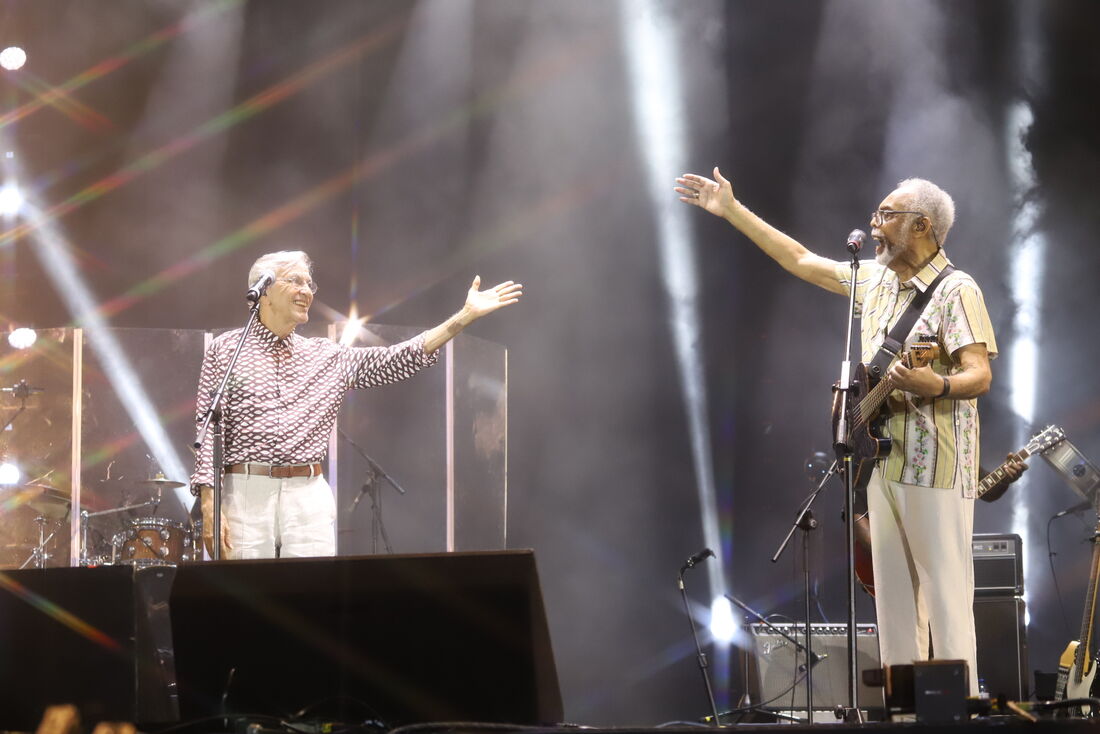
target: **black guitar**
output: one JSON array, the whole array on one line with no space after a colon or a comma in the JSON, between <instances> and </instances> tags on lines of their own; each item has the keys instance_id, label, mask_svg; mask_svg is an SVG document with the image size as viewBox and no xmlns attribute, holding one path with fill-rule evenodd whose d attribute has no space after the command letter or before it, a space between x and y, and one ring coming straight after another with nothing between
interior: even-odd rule
<instances>
[{"instance_id":1,"label":"black guitar","mask_svg":"<svg viewBox=\"0 0 1100 734\"><path fill-rule=\"evenodd\" d=\"M870 375L867 365L861 363L856 365L852 388L849 392L847 410L848 433L847 440L852 452L853 484L858 487L865 487L876 462L889 454L893 439L881 436L883 426L889 416L889 411L883 408L886 398L895 388L889 375L876 379ZM937 342L921 340L915 343L899 356L899 361L910 369L927 366L940 354ZM832 412L832 423L834 436L840 419L841 392L834 385L834 398Z\"/></svg>"}]
</instances>

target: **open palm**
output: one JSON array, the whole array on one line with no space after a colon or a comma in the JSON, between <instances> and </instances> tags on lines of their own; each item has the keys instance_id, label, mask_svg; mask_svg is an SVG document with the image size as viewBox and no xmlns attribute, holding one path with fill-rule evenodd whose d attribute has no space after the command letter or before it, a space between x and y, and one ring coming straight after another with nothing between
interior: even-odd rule
<instances>
[{"instance_id":1,"label":"open palm","mask_svg":"<svg viewBox=\"0 0 1100 734\"><path fill-rule=\"evenodd\" d=\"M473 317L478 318L506 306L517 303L522 295L522 285L511 281L506 281L491 288L483 291L479 290L480 284L480 276L475 276L466 298L466 309Z\"/></svg>"}]
</instances>

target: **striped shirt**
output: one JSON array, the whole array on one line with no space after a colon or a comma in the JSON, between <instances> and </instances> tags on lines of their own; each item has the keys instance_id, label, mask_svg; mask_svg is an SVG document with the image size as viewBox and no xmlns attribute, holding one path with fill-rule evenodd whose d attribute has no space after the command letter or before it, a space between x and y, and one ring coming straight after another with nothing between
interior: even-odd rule
<instances>
[{"instance_id":1,"label":"striped shirt","mask_svg":"<svg viewBox=\"0 0 1100 734\"><path fill-rule=\"evenodd\" d=\"M885 479L919 486L960 489L964 497L973 498L977 489L980 430L976 399L924 398L896 390L887 398L891 414L886 425L886 436L893 439L892 450L880 468ZM940 356L929 365L938 374L946 376L958 373L962 367L952 357L959 348L972 344L985 344L991 360L996 356L997 350L994 334L981 290L971 276L956 269L942 281L905 341L906 348L922 336L932 336L940 345ZM861 317L862 362L868 363L873 359L889 331L919 291L923 292L950 262L942 250L909 281L900 282L895 272L873 261L860 263L856 292L857 310ZM836 277L848 294L851 289L850 264L844 261L836 266Z\"/></svg>"}]
</instances>

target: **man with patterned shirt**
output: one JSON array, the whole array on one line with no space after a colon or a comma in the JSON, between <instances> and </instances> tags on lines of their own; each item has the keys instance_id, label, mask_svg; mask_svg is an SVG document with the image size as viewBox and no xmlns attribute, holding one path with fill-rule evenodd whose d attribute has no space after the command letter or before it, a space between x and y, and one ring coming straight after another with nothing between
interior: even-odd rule
<instances>
[{"instance_id":1,"label":"man with patterned shirt","mask_svg":"<svg viewBox=\"0 0 1100 734\"><path fill-rule=\"evenodd\" d=\"M972 544L973 502L978 480L979 427L976 398L988 391L991 381L990 360L998 350L981 291L970 276L956 269L942 280L905 343L911 344L913 335L935 335L942 349L933 364L913 370L895 362L887 373L897 389L890 394L887 433L893 440L892 451L872 474L868 495L882 665L900 664L928 658L929 635L937 658L967 660L971 691L977 693L976 645L974 629ZM941 247L955 218L952 198L935 184L921 179L906 179L879 204L870 221L876 246L876 261L861 264L855 297L861 313L862 360L870 361L911 300L926 289L949 262ZM849 263L821 257L755 215L735 198L731 185L715 167L713 179L689 173L677 179L680 200L724 218L788 271L808 282L847 297L851 288Z\"/></svg>"},{"instance_id":2,"label":"man with patterned shirt","mask_svg":"<svg viewBox=\"0 0 1100 734\"><path fill-rule=\"evenodd\" d=\"M346 347L324 338L307 339L293 332L297 326L305 322L317 288L312 279L312 264L305 252L287 251L265 254L254 263L247 279L251 285L267 272L276 278L259 301L259 311L228 384L222 407L224 446L222 553L225 558L254 558L326 556L335 554L335 503L332 491L321 472L329 438L346 390L397 382L436 362L436 351L476 319L519 300L523 286L509 281L485 291L479 290L480 278L476 276L461 310L441 324L402 343L386 347ZM241 335L240 329L217 336L207 351L202 367L198 389L196 419L201 423ZM195 471L191 478L192 492L201 496L205 546L211 551L213 542L212 437L209 432L197 455Z\"/></svg>"}]
</instances>

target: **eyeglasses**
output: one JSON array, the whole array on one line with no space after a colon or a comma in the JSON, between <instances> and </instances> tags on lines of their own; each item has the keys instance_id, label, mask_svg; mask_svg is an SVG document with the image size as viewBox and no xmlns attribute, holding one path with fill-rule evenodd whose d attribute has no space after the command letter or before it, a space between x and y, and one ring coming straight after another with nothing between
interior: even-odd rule
<instances>
[{"instance_id":1,"label":"eyeglasses","mask_svg":"<svg viewBox=\"0 0 1100 734\"><path fill-rule=\"evenodd\" d=\"M917 211L911 211L884 209L877 209L872 213L870 222L874 226L881 226L885 221L889 221L894 215L905 214L916 214L922 217L926 216L923 212Z\"/></svg>"},{"instance_id":2,"label":"eyeglasses","mask_svg":"<svg viewBox=\"0 0 1100 734\"><path fill-rule=\"evenodd\" d=\"M890 220L894 215L909 214L919 215L921 217L928 217L924 212L914 211L883 209L880 208L872 212L870 221L873 227L881 227L885 222ZM940 245L939 240L934 228L930 222L929 229L938 248Z\"/></svg>"},{"instance_id":3,"label":"eyeglasses","mask_svg":"<svg viewBox=\"0 0 1100 734\"><path fill-rule=\"evenodd\" d=\"M317 294L318 287L313 280L296 275L283 278L278 278L278 281L290 285L293 289L298 290L305 288L309 290L313 294Z\"/></svg>"}]
</instances>

